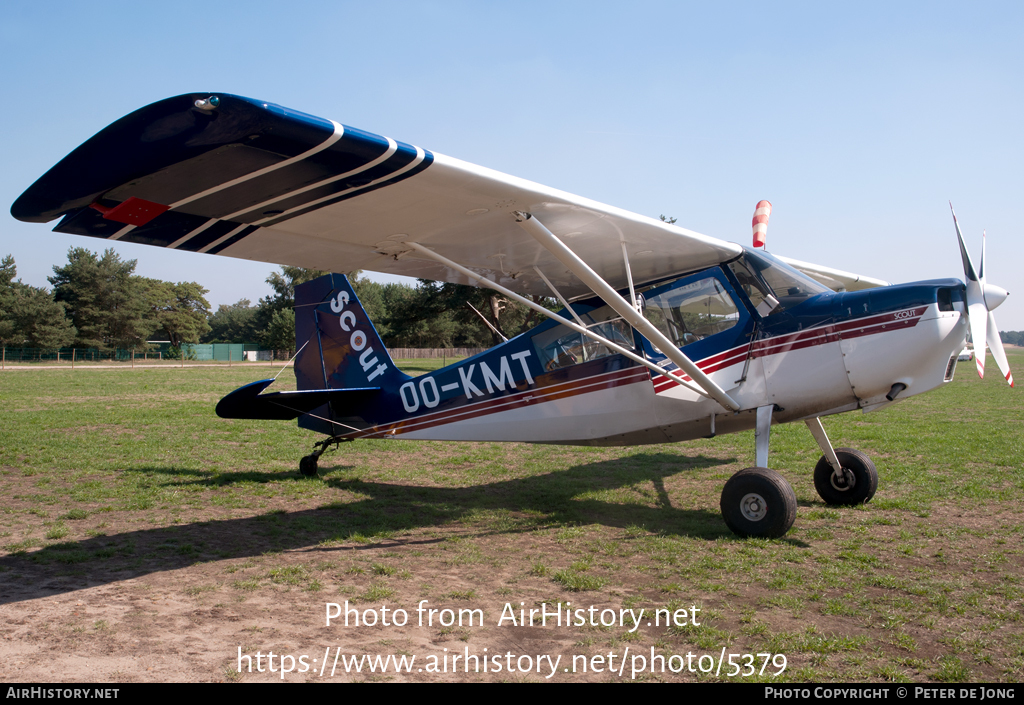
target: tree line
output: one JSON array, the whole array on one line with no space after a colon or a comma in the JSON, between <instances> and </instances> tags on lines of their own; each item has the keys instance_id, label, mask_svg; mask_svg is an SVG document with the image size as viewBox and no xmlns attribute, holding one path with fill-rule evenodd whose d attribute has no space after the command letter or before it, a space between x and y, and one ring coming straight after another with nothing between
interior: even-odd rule
<instances>
[{"instance_id":1,"label":"tree line","mask_svg":"<svg viewBox=\"0 0 1024 705\"><path fill-rule=\"evenodd\" d=\"M246 298L211 312L204 287L195 282L168 282L135 275L137 260L124 260L110 248L101 255L76 246L68 251L67 264L53 267L52 289L27 285L17 279L16 263L10 254L0 260L0 346L49 349L68 347L145 350L148 340L168 340L175 349L190 343L255 343L266 349L284 350L294 348L294 287L328 272L285 265L266 279L274 293L253 304ZM489 289L423 280L414 285L377 283L351 272L347 276L386 346L432 348L487 347L525 331L540 322L540 314ZM1024 345L1024 331L1000 331L1003 344ZM533 302L557 311L554 299L534 295Z\"/></svg>"},{"instance_id":2,"label":"tree line","mask_svg":"<svg viewBox=\"0 0 1024 705\"><path fill-rule=\"evenodd\" d=\"M101 255L76 246L68 251L68 263L53 268L49 289L27 285L17 278L16 261L9 255L0 260L0 346L51 349L74 346L100 349L145 349L149 340L169 341L175 349L190 343L255 343L267 349L291 349L294 345L294 287L327 273L319 270L285 266L266 279L274 293L253 304L246 298L212 311L205 297L209 291L197 282L168 282L135 275L137 260L124 260L110 248ZM540 321L536 312L491 290L420 280L416 286L376 283L354 272L347 275L384 342L388 347L487 347L526 330ZM553 300L534 296L535 301L551 308Z\"/></svg>"},{"instance_id":3,"label":"tree line","mask_svg":"<svg viewBox=\"0 0 1024 705\"><path fill-rule=\"evenodd\" d=\"M204 297L208 290L194 282L171 283L135 275L136 260L123 260L111 249L101 256L82 248L70 248L66 266L54 266L54 275L48 278L53 290L27 285L17 278L15 259L9 255L0 260L0 341L4 346L51 349L71 346L107 350L146 347L146 341L158 332L176 346L196 341L210 329L207 321L209 305Z\"/></svg>"},{"instance_id":4,"label":"tree line","mask_svg":"<svg viewBox=\"0 0 1024 705\"><path fill-rule=\"evenodd\" d=\"M415 285L375 282L362 277L357 270L346 275L386 347L448 348L459 347L488 347L531 328L538 323L541 315L531 309L496 292L475 287L421 280ZM291 348L294 343L294 290L297 285L324 275L325 271L283 265L280 272L272 273L266 281L275 292L254 305L247 298L230 305L222 305L209 318L211 330L203 341L224 343L257 342L269 349ZM535 296L533 301L555 311L554 299Z\"/></svg>"}]
</instances>

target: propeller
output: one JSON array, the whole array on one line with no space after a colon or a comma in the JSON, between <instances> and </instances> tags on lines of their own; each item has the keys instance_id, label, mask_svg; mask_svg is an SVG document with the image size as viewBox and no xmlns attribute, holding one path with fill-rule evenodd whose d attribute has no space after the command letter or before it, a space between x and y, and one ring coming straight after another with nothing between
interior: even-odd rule
<instances>
[{"instance_id":1,"label":"propeller","mask_svg":"<svg viewBox=\"0 0 1024 705\"><path fill-rule=\"evenodd\" d=\"M984 270L985 250L985 235L984 231L981 258L979 268L975 269L969 255L951 203L951 210L958 238L966 281L967 310L971 334L975 347L975 359L979 376L984 377L985 349L986 342L1004 378L1013 387L1013 380L992 311L1000 305L1009 294L1005 289L985 282Z\"/></svg>"}]
</instances>

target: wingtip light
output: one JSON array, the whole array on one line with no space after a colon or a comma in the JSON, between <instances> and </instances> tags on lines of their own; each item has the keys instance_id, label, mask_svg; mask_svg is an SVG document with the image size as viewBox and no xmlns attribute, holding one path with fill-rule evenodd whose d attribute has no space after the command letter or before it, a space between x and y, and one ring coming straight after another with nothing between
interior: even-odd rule
<instances>
[{"instance_id":1,"label":"wingtip light","mask_svg":"<svg viewBox=\"0 0 1024 705\"><path fill-rule=\"evenodd\" d=\"M201 110L207 111L211 111L219 106L221 100L216 96L209 96L208 98L202 99L197 99L194 103L195 107Z\"/></svg>"}]
</instances>

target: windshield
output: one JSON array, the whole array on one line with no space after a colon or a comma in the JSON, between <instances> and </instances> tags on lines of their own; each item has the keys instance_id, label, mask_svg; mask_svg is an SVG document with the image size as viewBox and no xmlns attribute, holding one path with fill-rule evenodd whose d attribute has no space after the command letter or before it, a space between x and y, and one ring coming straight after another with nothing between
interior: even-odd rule
<instances>
[{"instance_id":1,"label":"windshield","mask_svg":"<svg viewBox=\"0 0 1024 705\"><path fill-rule=\"evenodd\" d=\"M744 279L737 270L742 268L756 273L772 290L782 309L794 307L811 297L831 290L813 279L768 254L744 248L746 253L740 260L730 263L730 267L743 284ZM748 285L744 287L749 295L753 294L753 282L748 280Z\"/></svg>"}]
</instances>

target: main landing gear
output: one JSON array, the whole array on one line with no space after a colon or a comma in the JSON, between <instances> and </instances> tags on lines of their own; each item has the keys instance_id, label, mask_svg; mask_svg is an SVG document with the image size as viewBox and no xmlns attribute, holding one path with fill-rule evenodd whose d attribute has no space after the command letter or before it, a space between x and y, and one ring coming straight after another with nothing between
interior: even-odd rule
<instances>
[{"instance_id":1,"label":"main landing gear","mask_svg":"<svg viewBox=\"0 0 1024 705\"><path fill-rule=\"evenodd\" d=\"M781 474L767 468L770 426L773 406L757 408L755 441L757 466L739 471L728 480L722 492L720 504L723 518L730 530L743 537L779 538L786 534L795 521L797 502L793 488ZM824 454L814 469L814 482L817 492L826 503L832 505L854 505L868 502L874 496L878 482L877 471L872 461L860 451L847 448L833 449L819 419L816 417L805 422Z\"/></svg>"},{"instance_id":2,"label":"main landing gear","mask_svg":"<svg viewBox=\"0 0 1024 705\"><path fill-rule=\"evenodd\" d=\"M337 446L343 443L351 441L353 439L334 436L318 442L314 444L314 451L300 460L299 467L301 474L307 477L313 477L318 475L318 460L321 455L329 449L332 445Z\"/></svg>"},{"instance_id":3,"label":"main landing gear","mask_svg":"<svg viewBox=\"0 0 1024 705\"><path fill-rule=\"evenodd\" d=\"M797 505L795 494L789 482L780 474L767 468L771 417L774 405L757 408L755 439L757 466L739 471L728 480L722 492L720 504L723 517L727 525L733 532L742 537L778 538L786 534L795 521Z\"/></svg>"},{"instance_id":4,"label":"main landing gear","mask_svg":"<svg viewBox=\"0 0 1024 705\"><path fill-rule=\"evenodd\" d=\"M748 537L779 538L787 533L796 519L797 501L792 487L782 475L765 467L752 467L737 472L727 482L722 492L720 505L723 517L728 527L739 536Z\"/></svg>"}]
</instances>

